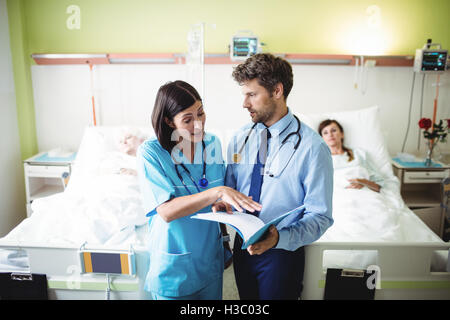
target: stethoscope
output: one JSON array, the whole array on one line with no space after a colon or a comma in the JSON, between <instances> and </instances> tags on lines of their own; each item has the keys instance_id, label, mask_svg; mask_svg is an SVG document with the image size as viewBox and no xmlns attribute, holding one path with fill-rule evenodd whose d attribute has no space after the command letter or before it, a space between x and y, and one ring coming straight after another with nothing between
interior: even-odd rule
<instances>
[{"instance_id":1,"label":"stethoscope","mask_svg":"<svg viewBox=\"0 0 450 320\"><path fill-rule=\"evenodd\" d=\"M204 189L207 188L207 187L209 183L206 177L206 169L205 148L205 143L202 139L202 145L203 167L203 171L202 178L198 179L198 183L196 183L187 167L182 163L175 163L175 169L178 177L182 183L184 187L189 194L192 194L185 183L179 171L178 166L179 165L181 165L195 186L198 192L201 192L200 188Z\"/></svg>"},{"instance_id":2,"label":"stethoscope","mask_svg":"<svg viewBox=\"0 0 450 320\"><path fill-rule=\"evenodd\" d=\"M276 154L277 154L290 137L294 135L297 135L297 141L295 145L294 146L294 152L295 152L300 144L301 140L300 130L301 128L301 123L297 116L295 114L294 117L296 119L297 123L297 130L288 134L282 141L281 145L278 150ZM256 122L251 128L248 133L238 153L234 153L232 161L235 163L239 163L242 159L241 155L242 151L246 144L250 136L257 124ZM290 126L288 125L285 130Z\"/></svg>"}]
</instances>

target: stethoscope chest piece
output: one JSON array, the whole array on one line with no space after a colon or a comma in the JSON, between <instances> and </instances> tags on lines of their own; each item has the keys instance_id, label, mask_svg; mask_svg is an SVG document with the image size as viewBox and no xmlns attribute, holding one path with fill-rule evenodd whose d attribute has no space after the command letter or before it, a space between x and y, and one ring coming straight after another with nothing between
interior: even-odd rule
<instances>
[{"instance_id":1,"label":"stethoscope chest piece","mask_svg":"<svg viewBox=\"0 0 450 320\"><path fill-rule=\"evenodd\" d=\"M201 178L198 183L201 188L207 188L208 184L208 180L205 178Z\"/></svg>"}]
</instances>

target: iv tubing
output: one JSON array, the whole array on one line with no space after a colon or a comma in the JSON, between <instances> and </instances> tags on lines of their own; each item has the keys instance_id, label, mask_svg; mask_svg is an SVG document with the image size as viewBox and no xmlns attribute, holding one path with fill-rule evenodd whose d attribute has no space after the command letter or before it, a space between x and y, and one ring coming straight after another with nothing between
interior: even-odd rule
<instances>
[{"instance_id":1,"label":"iv tubing","mask_svg":"<svg viewBox=\"0 0 450 320\"><path fill-rule=\"evenodd\" d=\"M94 98L93 81L93 64L91 63L89 64L90 70L91 88L91 99L92 103L93 121L93 125L96 126L96 117L95 102Z\"/></svg>"},{"instance_id":2,"label":"iv tubing","mask_svg":"<svg viewBox=\"0 0 450 320\"><path fill-rule=\"evenodd\" d=\"M436 90L436 95L434 101L433 118L432 122L432 126L431 130L433 131L435 122L436 122L437 106L438 102L439 88L440 82L439 84L440 78L440 74L437 75ZM430 143L432 147L434 141L432 140L430 140Z\"/></svg>"}]
</instances>

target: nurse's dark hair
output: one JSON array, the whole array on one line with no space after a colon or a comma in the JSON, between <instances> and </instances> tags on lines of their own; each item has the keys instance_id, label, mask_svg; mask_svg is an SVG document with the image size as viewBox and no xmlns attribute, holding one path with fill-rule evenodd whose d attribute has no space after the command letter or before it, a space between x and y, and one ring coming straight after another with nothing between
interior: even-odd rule
<instances>
[{"instance_id":1,"label":"nurse's dark hair","mask_svg":"<svg viewBox=\"0 0 450 320\"><path fill-rule=\"evenodd\" d=\"M293 75L292 68L289 62L282 58L268 53L259 53L261 54L256 54L248 58L244 63L240 64L234 68L232 75L235 81L241 85L245 82L255 79L257 79L259 85L263 86L269 93L271 97L278 83L282 83L283 87L283 96L286 101L293 85Z\"/></svg>"},{"instance_id":2,"label":"nurse's dark hair","mask_svg":"<svg viewBox=\"0 0 450 320\"><path fill-rule=\"evenodd\" d=\"M322 132L324 128L334 123L335 124L336 124L341 132L344 133L343 127L342 126L337 120L327 119L326 119L319 124L318 128L318 132L322 137ZM352 150L344 145L344 139L342 139L342 146L343 150L347 153L349 158L348 161L349 162L350 162L354 159L354 155Z\"/></svg>"},{"instance_id":3,"label":"nurse's dark hair","mask_svg":"<svg viewBox=\"0 0 450 320\"><path fill-rule=\"evenodd\" d=\"M166 123L165 119L172 121L177 114L193 105L197 101L201 101L201 98L196 89L186 82L180 80L169 82L160 87L157 93L154 106L152 113L152 125L157 138L163 148L167 150L170 153L178 141L172 141L172 134L174 130Z\"/></svg>"}]
</instances>

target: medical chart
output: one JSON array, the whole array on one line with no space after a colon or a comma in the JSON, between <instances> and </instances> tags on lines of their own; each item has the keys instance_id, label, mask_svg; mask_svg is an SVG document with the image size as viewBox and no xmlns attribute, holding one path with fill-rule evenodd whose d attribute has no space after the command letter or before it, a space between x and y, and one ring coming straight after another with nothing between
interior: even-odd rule
<instances>
[{"instance_id":1,"label":"medical chart","mask_svg":"<svg viewBox=\"0 0 450 320\"><path fill-rule=\"evenodd\" d=\"M200 213L192 216L191 218L218 222L227 224L235 229L244 241L241 249L245 249L249 246L261 240L261 239L271 225L276 225L287 216L300 211L304 209L304 205L296 208L275 218L266 224L259 218L251 214L234 211L232 214L221 212L215 213L211 212L207 213Z\"/></svg>"}]
</instances>

